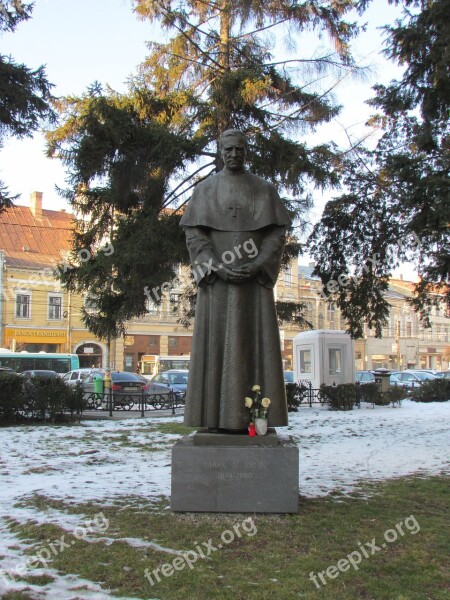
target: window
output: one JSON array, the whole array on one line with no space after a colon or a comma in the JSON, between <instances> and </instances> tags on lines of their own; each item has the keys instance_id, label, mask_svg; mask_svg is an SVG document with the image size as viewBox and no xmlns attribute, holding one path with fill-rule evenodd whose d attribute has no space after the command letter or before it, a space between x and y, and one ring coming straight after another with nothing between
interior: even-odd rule
<instances>
[{"instance_id":1,"label":"window","mask_svg":"<svg viewBox=\"0 0 450 600\"><path fill-rule=\"evenodd\" d=\"M284 281L286 285L292 285L292 266L290 265L286 267L284 273Z\"/></svg>"},{"instance_id":2,"label":"window","mask_svg":"<svg viewBox=\"0 0 450 600\"><path fill-rule=\"evenodd\" d=\"M48 319L53 319L60 320L62 317L62 296L58 295L59 296L51 295L48 298Z\"/></svg>"},{"instance_id":3,"label":"window","mask_svg":"<svg viewBox=\"0 0 450 600\"><path fill-rule=\"evenodd\" d=\"M329 375L342 375L341 362L341 349L335 349L329 348Z\"/></svg>"},{"instance_id":4,"label":"window","mask_svg":"<svg viewBox=\"0 0 450 600\"><path fill-rule=\"evenodd\" d=\"M146 303L146 309L148 314L157 315L158 313L159 306L152 300L149 298L147 298Z\"/></svg>"},{"instance_id":5,"label":"window","mask_svg":"<svg viewBox=\"0 0 450 600\"><path fill-rule=\"evenodd\" d=\"M170 303L175 304L175 305L180 303L181 299L181 294L174 293L170 293L170 298L169 296Z\"/></svg>"},{"instance_id":6,"label":"window","mask_svg":"<svg viewBox=\"0 0 450 600\"><path fill-rule=\"evenodd\" d=\"M169 335L168 342L168 346L172 348L177 347L178 345L178 337L170 336Z\"/></svg>"},{"instance_id":7,"label":"window","mask_svg":"<svg viewBox=\"0 0 450 600\"><path fill-rule=\"evenodd\" d=\"M299 372L302 373L311 373L312 371L311 356L311 350L307 349L309 350L300 350L299 355L299 363L300 367Z\"/></svg>"},{"instance_id":8,"label":"window","mask_svg":"<svg viewBox=\"0 0 450 600\"><path fill-rule=\"evenodd\" d=\"M96 297L90 294L86 295L84 300L85 310L89 312L89 311L92 312L97 310L98 306Z\"/></svg>"},{"instance_id":9,"label":"window","mask_svg":"<svg viewBox=\"0 0 450 600\"><path fill-rule=\"evenodd\" d=\"M336 315L336 308L334 304L332 303L328 305L328 319L330 323L334 323Z\"/></svg>"},{"instance_id":10,"label":"window","mask_svg":"<svg viewBox=\"0 0 450 600\"><path fill-rule=\"evenodd\" d=\"M305 315L304 313L305 318L309 321L312 321L313 319L313 304L310 302L306 302L305 305Z\"/></svg>"},{"instance_id":11,"label":"window","mask_svg":"<svg viewBox=\"0 0 450 600\"><path fill-rule=\"evenodd\" d=\"M16 294L16 317L21 318L30 318L30 304L31 296L23 294Z\"/></svg>"}]
</instances>

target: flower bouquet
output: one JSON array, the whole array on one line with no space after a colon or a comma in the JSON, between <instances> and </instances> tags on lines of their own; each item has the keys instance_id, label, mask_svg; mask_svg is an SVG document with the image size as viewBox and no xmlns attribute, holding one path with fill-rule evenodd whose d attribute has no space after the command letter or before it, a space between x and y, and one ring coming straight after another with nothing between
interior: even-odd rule
<instances>
[{"instance_id":1,"label":"flower bouquet","mask_svg":"<svg viewBox=\"0 0 450 600\"><path fill-rule=\"evenodd\" d=\"M267 431L267 414L271 403L270 399L266 397L262 397L261 389L259 385L255 385L251 388L254 393L254 398L248 397L245 398L245 406L249 409L251 417L251 421L255 426L257 435L265 435Z\"/></svg>"}]
</instances>

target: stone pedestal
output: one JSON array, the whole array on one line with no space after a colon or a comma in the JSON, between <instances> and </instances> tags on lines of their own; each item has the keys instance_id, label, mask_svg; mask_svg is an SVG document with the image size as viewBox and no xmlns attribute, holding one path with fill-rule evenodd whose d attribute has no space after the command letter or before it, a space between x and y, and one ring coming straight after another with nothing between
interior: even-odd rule
<instances>
[{"instance_id":1,"label":"stone pedestal","mask_svg":"<svg viewBox=\"0 0 450 600\"><path fill-rule=\"evenodd\" d=\"M216 434L200 431L193 435L185 436L175 444L172 450L172 477L171 510L181 512L298 513L299 483L299 453L297 447L288 436L283 437L270 429L266 436L251 437L241 434Z\"/></svg>"}]
</instances>

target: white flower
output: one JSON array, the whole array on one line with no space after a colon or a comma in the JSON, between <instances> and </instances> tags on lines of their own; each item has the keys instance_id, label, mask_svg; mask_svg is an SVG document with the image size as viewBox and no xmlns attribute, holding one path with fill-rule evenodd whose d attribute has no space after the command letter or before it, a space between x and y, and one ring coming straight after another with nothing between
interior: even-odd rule
<instances>
[{"instance_id":1,"label":"white flower","mask_svg":"<svg viewBox=\"0 0 450 600\"><path fill-rule=\"evenodd\" d=\"M252 391L256 392L260 392L260 388L261 389L259 385L255 385L252 387Z\"/></svg>"},{"instance_id":2,"label":"white flower","mask_svg":"<svg viewBox=\"0 0 450 600\"><path fill-rule=\"evenodd\" d=\"M246 408L251 408L253 404L253 400L249 397L246 397L245 400L245 404Z\"/></svg>"},{"instance_id":3,"label":"white flower","mask_svg":"<svg viewBox=\"0 0 450 600\"><path fill-rule=\"evenodd\" d=\"M266 397L261 400L261 404L264 409L267 409L269 407L271 402L269 398Z\"/></svg>"}]
</instances>

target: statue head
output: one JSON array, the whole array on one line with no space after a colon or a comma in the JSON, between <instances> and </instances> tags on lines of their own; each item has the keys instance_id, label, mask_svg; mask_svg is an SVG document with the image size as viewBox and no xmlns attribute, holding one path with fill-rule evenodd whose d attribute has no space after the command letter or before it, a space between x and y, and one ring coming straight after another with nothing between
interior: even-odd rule
<instances>
[{"instance_id":1,"label":"statue head","mask_svg":"<svg viewBox=\"0 0 450 600\"><path fill-rule=\"evenodd\" d=\"M219 150L226 170L233 171L239 171L243 170L247 152L247 139L244 133L236 129L228 129L219 137Z\"/></svg>"}]
</instances>

